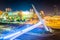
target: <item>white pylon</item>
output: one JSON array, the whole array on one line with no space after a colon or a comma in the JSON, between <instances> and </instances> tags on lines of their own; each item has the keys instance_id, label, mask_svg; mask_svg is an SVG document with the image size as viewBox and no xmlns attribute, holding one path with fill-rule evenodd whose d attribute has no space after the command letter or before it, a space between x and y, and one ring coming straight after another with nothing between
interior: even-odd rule
<instances>
[{"instance_id":1,"label":"white pylon","mask_svg":"<svg viewBox=\"0 0 60 40\"><path fill-rule=\"evenodd\" d=\"M41 17L40 15L35 8L33 4L32 6L39 19L42 23L44 28L47 30L45 31L50 31L46 25L45 25L44 21Z\"/></svg>"}]
</instances>

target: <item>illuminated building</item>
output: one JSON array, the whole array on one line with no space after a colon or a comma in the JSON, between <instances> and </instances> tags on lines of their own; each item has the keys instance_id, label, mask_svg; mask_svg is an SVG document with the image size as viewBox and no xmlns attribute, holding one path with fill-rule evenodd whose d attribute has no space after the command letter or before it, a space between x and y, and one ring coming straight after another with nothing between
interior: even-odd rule
<instances>
[{"instance_id":1,"label":"illuminated building","mask_svg":"<svg viewBox=\"0 0 60 40\"><path fill-rule=\"evenodd\" d=\"M0 17L3 13L4 12L0 10Z\"/></svg>"},{"instance_id":2,"label":"illuminated building","mask_svg":"<svg viewBox=\"0 0 60 40\"><path fill-rule=\"evenodd\" d=\"M43 12L41 9L40 14L42 18L45 17L44 12L44 10Z\"/></svg>"},{"instance_id":3,"label":"illuminated building","mask_svg":"<svg viewBox=\"0 0 60 40\"><path fill-rule=\"evenodd\" d=\"M55 16L51 17L47 16L45 17L44 17L46 25L52 28L56 29L60 29L60 16Z\"/></svg>"},{"instance_id":4,"label":"illuminated building","mask_svg":"<svg viewBox=\"0 0 60 40\"><path fill-rule=\"evenodd\" d=\"M56 5L54 5L54 15L58 15L58 9Z\"/></svg>"},{"instance_id":5,"label":"illuminated building","mask_svg":"<svg viewBox=\"0 0 60 40\"><path fill-rule=\"evenodd\" d=\"M13 10L10 8L6 8L5 11L8 12Z\"/></svg>"},{"instance_id":6,"label":"illuminated building","mask_svg":"<svg viewBox=\"0 0 60 40\"><path fill-rule=\"evenodd\" d=\"M2 18L3 11L0 10L0 18Z\"/></svg>"}]
</instances>

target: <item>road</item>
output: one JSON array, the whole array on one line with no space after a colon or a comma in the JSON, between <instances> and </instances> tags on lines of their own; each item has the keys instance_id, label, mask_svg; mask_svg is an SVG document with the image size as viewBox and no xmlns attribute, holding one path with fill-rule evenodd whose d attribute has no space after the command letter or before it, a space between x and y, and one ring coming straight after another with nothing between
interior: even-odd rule
<instances>
[{"instance_id":1,"label":"road","mask_svg":"<svg viewBox=\"0 0 60 40\"><path fill-rule=\"evenodd\" d=\"M40 36L28 35L26 34L19 37L14 40L60 40L60 33L55 33L54 35L46 36L45 38L45 34L42 38L42 36Z\"/></svg>"},{"instance_id":2,"label":"road","mask_svg":"<svg viewBox=\"0 0 60 40\"><path fill-rule=\"evenodd\" d=\"M20 36L13 40L60 40L60 30L56 30L55 32L50 35L50 33L45 33L46 31L45 30L40 28L37 28L24 34ZM9 25L12 26L19 26L17 25ZM26 24L26 26L27 26L27 25ZM28 26L29 26L29 25L28 24ZM44 34L44 35L43 36L43 34Z\"/></svg>"}]
</instances>

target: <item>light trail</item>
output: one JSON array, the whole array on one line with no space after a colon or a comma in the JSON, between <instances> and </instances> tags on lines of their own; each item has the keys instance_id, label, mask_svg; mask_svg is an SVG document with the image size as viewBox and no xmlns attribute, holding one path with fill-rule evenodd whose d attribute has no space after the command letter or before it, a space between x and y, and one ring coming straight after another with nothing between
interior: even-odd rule
<instances>
[{"instance_id":1,"label":"light trail","mask_svg":"<svg viewBox=\"0 0 60 40\"><path fill-rule=\"evenodd\" d=\"M5 36L4 39L11 38L11 39L15 39L16 37L20 36L25 33L33 29L37 28L37 27L43 23L40 22L32 26L24 29L24 30L21 31L18 31L18 32ZM14 37L13 37L14 36ZM12 38L11 37L12 37Z\"/></svg>"}]
</instances>

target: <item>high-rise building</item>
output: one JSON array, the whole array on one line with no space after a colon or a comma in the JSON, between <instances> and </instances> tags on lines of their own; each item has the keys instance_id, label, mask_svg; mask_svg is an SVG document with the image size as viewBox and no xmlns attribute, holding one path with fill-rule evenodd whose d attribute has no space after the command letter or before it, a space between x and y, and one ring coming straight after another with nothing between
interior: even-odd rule
<instances>
[{"instance_id":1,"label":"high-rise building","mask_svg":"<svg viewBox=\"0 0 60 40\"><path fill-rule=\"evenodd\" d=\"M56 5L54 5L54 15L58 15L58 9Z\"/></svg>"},{"instance_id":2,"label":"high-rise building","mask_svg":"<svg viewBox=\"0 0 60 40\"><path fill-rule=\"evenodd\" d=\"M5 11L8 12L13 10L10 8L6 8Z\"/></svg>"}]
</instances>

